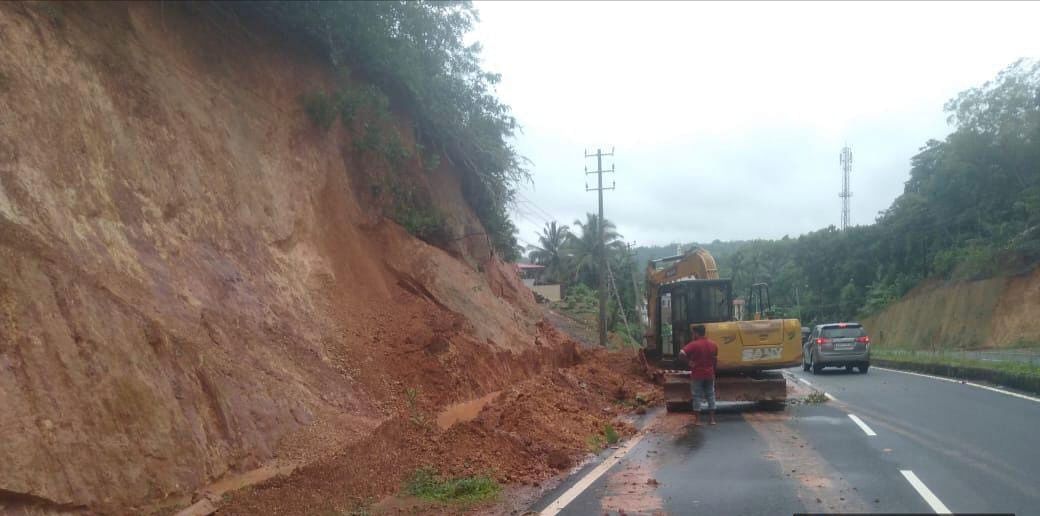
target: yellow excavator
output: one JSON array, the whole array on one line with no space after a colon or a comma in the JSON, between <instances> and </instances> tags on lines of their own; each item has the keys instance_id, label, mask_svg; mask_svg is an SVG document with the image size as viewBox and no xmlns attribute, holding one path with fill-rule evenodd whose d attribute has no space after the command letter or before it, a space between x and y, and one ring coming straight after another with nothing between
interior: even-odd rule
<instances>
[{"instance_id":1,"label":"yellow excavator","mask_svg":"<svg viewBox=\"0 0 1040 516\"><path fill-rule=\"evenodd\" d=\"M760 282L752 286L745 304L733 303L731 279L720 279L715 260L709 252L701 248L696 248L679 255L649 261L646 272L647 322L643 352L644 364L656 380L663 381L666 405L669 411L690 407L691 396L688 366L677 354L691 338L693 325L704 324L707 336L719 347L716 387L716 398L720 401L746 401L757 402L772 408L782 407L787 393L785 377L777 370L798 365L802 362L801 325L798 319L771 319L768 296L768 285Z\"/></svg>"}]
</instances>

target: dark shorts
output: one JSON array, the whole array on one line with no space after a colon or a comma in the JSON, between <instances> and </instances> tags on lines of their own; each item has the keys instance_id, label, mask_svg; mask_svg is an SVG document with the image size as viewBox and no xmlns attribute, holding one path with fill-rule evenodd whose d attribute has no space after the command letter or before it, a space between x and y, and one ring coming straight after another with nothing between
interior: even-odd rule
<instances>
[{"instance_id":1,"label":"dark shorts","mask_svg":"<svg viewBox=\"0 0 1040 516\"><path fill-rule=\"evenodd\" d=\"M715 410L715 379L701 379L691 378L692 408L695 412L701 410L701 397L706 400L709 410Z\"/></svg>"}]
</instances>

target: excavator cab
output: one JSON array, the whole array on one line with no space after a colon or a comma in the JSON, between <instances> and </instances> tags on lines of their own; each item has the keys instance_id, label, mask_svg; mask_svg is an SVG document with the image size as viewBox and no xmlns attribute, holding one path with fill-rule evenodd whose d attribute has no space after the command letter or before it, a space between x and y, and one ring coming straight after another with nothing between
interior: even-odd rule
<instances>
[{"instance_id":1,"label":"excavator cab","mask_svg":"<svg viewBox=\"0 0 1040 516\"><path fill-rule=\"evenodd\" d=\"M660 289L660 310L654 311L659 320L651 322L654 326L663 329L654 336L657 340L651 348L659 351L658 359L663 367L670 369L684 369L686 364L676 361L679 352L685 344L692 340L691 325L732 321L732 280L724 279L701 280L696 279L662 285Z\"/></svg>"},{"instance_id":2,"label":"excavator cab","mask_svg":"<svg viewBox=\"0 0 1040 516\"><path fill-rule=\"evenodd\" d=\"M773 314L769 298L769 289L767 283L755 283L749 289L747 301L749 313L753 320L766 320L771 319Z\"/></svg>"}]
</instances>

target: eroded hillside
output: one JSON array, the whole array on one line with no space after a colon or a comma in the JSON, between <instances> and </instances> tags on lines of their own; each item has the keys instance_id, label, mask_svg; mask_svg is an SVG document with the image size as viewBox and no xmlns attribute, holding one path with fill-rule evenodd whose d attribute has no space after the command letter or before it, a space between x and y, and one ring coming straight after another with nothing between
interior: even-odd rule
<instances>
[{"instance_id":1,"label":"eroded hillside","mask_svg":"<svg viewBox=\"0 0 1040 516\"><path fill-rule=\"evenodd\" d=\"M445 162L431 172L414 163L405 179L424 187L445 213L453 239L439 249L420 241L383 216L371 180L379 172L353 151L349 134L337 125L327 132L317 130L300 108L299 98L310 87L331 82L323 65L218 12L190 12L157 4L4 4L0 4L0 361L0 501L101 510L154 505L184 498L215 479L280 459L306 459L362 438L405 404L408 392L423 406L435 407L503 388L549 363L574 359L554 352L552 336L539 337L538 318L528 293L490 250L478 221L461 197L459 174Z\"/></svg>"},{"instance_id":2,"label":"eroded hillside","mask_svg":"<svg viewBox=\"0 0 1040 516\"><path fill-rule=\"evenodd\" d=\"M921 286L877 314L867 318L864 322L880 345L893 348L948 349L1004 348L1035 345L1040 339L1040 322L1035 315L1040 302L1040 267L1030 272L975 281L932 282Z\"/></svg>"}]
</instances>

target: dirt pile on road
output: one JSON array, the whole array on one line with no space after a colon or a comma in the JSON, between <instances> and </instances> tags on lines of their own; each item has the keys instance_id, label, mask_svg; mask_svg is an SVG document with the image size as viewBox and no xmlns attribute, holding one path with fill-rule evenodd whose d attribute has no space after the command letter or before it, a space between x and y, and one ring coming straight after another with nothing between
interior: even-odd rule
<instances>
[{"instance_id":1,"label":"dirt pile on road","mask_svg":"<svg viewBox=\"0 0 1040 516\"><path fill-rule=\"evenodd\" d=\"M434 422L436 415L419 409L408 411L382 424L369 438L339 450L336 454L293 473L232 495L220 509L220 514L308 514L366 508L386 496L398 492L413 473L426 467L451 477L488 474L498 482L536 484L569 469L597 448L608 444L606 434L612 431L623 437L635 430L620 417L635 412L640 405L657 402L657 387L645 381L633 352L580 351L576 365L551 370L502 390L475 418L441 430ZM451 508L434 508L433 513Z\"/></svg>"}]
</instances>

